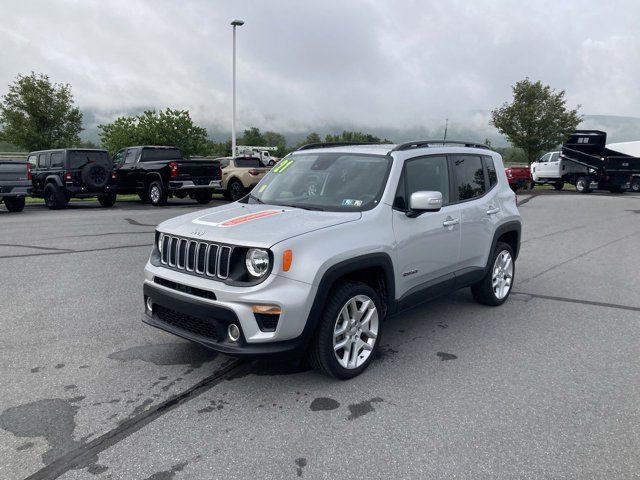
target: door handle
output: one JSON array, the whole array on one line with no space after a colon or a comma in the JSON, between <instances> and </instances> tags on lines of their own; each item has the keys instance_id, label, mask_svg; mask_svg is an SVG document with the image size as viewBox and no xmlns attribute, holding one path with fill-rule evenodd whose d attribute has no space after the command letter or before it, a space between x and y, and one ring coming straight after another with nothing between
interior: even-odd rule
<instances>
[{"instance_id":1,"label":"door handle","mask_svg":"<svg viewBox=\"0 0 640 480\"><path fill-rule=\"evenodd\" d=\"M443 222L443 227L450 227L459 224L459 220L458 218L454 219L450 217L446 217L448 218Z\"/></svg>"},{"instance_id":2,"label":"door handle","mask_svg":"<svg viewBox=\"0 0 640 480\"><path fill-rule=\"evenodd\" d=\"M500 212L500 208L495 207L491 207L486 211L487 215L491 215L496 214L499 212Z\"/></svg>"}]
</instances>

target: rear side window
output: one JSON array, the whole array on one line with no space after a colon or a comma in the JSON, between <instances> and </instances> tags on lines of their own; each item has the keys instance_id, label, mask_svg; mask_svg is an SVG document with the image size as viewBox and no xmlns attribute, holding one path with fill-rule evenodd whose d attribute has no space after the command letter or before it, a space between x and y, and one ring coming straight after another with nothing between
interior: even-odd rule
<instances>
[{"instance_id":1,"label":"rear side window","mask_svg":"<svg viewBox=\"0 0 640 480\"><path fill-rule=\"evenodd\" d=\"M552 162L558 161L559 153L560 152L554 152L551 156L549 161Z\"/></svg>"},{"instance_id":2,"label":"rear side window","mask_svg":"<svg viewBox=\"0 0 640 480\"><path fill-rule=\"evenodd\" d=\"M463 201L475 198L483 195L486 192L484 170L480 156L463 155L453 156L454 174L454 179L455 191L458 201Z\"/></svg>"},{"instance_id":3,"label":"rear side window","mask_svg":"<svg viewBox=\"0 0 640 480\"><path fill-rule=\"evenodd\" d=\"M106 151L77 150L69 151L69 161L71 169L76 169L84 167L87 163L98 163L110 168L110 159Z\"/></svg>"},{"instance_id":4,"label":"rear side window","mask_svg":"<svg viewBox=\"0 0 640 480\"><path fill-rule=\"evenodd\" d=\"M47 160L48 154L39 154L38 157L38 167L41 168L46 168L47 166Z\"/></svg>"},{"instance_id":5,"label":"rear side window","mask_svg":"<svg viewBox=\"0 0 640 480\"><path fill-rule=\"evenodd\" d=\"M37 156L35 155L30 155L28 158L28 163L30 163L31 164L33 168L37 167Z\"/></svg>"},{"instance_id":6,"label":"rear side window","mask_svg":"<svg viewBox=\"0 0 640 480\"><path fill-rule=\"evenodd\" d=\"M51 154L51 159L50 164L51 162L51 167L62 167L63 165L63 160L64 156L62 152L56 152Z\"/></svg>"},{"instance_id":7,"label":"rear side window","mask_svg":"<svg viewBox=\"0 0 640 480\"><path fill-rule=\"evenodd\" d=\"M223 159L219 159L220 165L221 168L225 168L225 167L229 166L230 161L229 159L221 158Z\"/></svg>"},{"instance_id":8,"label":"rear side window","mask_svg":"<svg viewBox=\"0 0 640 480\"><path fill-rule=\"evenodd\" d=\"M260 160L255 158L251 158L247 159L243 158L236 158L235 160L235 164L237 168L259 168L263 166Z\"/></svg>"},{"instance_id":9,"label":"rear side window","mask_svg":"<svg viewBox=\"0 0 640 480\"><path fill-rule=\"evenodd\" d=\"M492 157L485 156L487 157L483 157L485 164L487 172L489 183L489 189L493 187L493 186L497 184L497 174L494 162Z\"/></svg>"},{"instance_id":10,"label":"rear side window","mask_svg":"<svg viewBox=\"0 0 640 480\"><path fill-rule=\"evenodd\" d=\"M179 149L166 148L144 148L142 152L141 161L143 162L147 161L166 160L182 160L182 155Z\"/></svg>"}]
</instances>

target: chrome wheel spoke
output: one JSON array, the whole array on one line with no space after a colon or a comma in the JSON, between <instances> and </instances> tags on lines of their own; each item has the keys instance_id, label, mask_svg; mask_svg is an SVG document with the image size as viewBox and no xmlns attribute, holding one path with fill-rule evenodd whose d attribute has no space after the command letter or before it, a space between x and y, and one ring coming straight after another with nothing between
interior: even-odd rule
<instances>
[{"instance_id":1,"label":"chrome wheel spoke","mask_svg":"<svg viewBox=\"0 0 640 480\"><path fill-rule=\"evenodd\" d=\"M375 346L379 332L379 319L376 306L372 299L364 295L358 295L349 299L344 305L337 316L333 333L333 345L335 357L339 364L346 369L353 369L362 366L369 358Z\"/></svg>"}]
</instances>

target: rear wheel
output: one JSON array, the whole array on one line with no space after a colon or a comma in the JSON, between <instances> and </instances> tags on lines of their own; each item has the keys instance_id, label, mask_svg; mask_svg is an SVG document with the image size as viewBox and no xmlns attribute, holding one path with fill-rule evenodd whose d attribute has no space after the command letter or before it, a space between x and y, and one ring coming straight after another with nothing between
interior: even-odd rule
<instances>
[{"instance_id":1,"label":"rear wheel","mask_svg":"<svg viewBox=\"0 0 640 480\"><path fill-rule=\"evenodd\" d=\"M498 242L491 257L489 264L491 267L481 281L471 287L471 289L474 299L479 303L492 306L498 306L505 302L511 291L515 275L515 264L513 251L509 245L502 242Z\"/></svg>"},{"instance_id":2,"label":"rear wheel","mask_svg":"<svg viewBox=\"0 0 640 480\"><path fill-rule=\"evenodd\" d=\"M5 197L4 202L6 207L9 212L20 212L24 210L25 205L26 201L25 202L25 197Z\"/></svg>"},{"instance_id":3,"label":"rear wheel","mask_svg":"<svg viewBox=\"0 0 640 480\"><path fill-rule=\"evenodd\" d=\"M45 205L51 210L64 208L68 204L68 199L62 189L53 183L50 183L45 186L44 193L44 197Z\"/></svg>"},{"instance_id":4,"label":"rear wheel","mask_svg":"<svg viewBox=\"0 0 640 480\"><path fill-rule=\"evenodd\" d=\"M576 189L579 193L583 193L585 194L590 192L590 181L588 177L582 176L576 180Z\"/></svg>"},{"instance_id":5,"label":"rear wheel","mask_svg":"<svg viewBox=\"0 0 640 480\"><path fill-rule=\"evenodd\" d=\"M116 203L117 197L116 193L106 193L108 194L99 195L97 198L102 207L111 207Z\"/></svg>"},{"instance_id":6,"label":"rear wheel","mask_svg":"<svg viewBox=\"0 0 640 480\"><path fill-rule=\"evenodd\" d=\"M166 205L167 201L167 193L160 181L154 181L149 184L148 189L148 196L150 203L154 206L162 206Z\"/></svg>"},{"instance_id":7,"label":"rear wheel","mask_svg":"<svg viewBox=\"0 0 640 480\"><path fill-rule=\"evenodd\" d=\"M203 192L198 192L194 194L194 199L200 204L207 204L211 202L212 198L212 192L210 191L201 191Z\"/></svg>"},{"instance_id":8,"label":"rear wheel","mask_svg":"<svg viewBox=\"0 0 640 480\"><path fill-rule=\"evenodd\" d=\"M564 180L557 180L553 185L554 189L559 191L563 189L564 185Z\"/></svg>"},{"instance_id":9,"label":"rear wheel","mask_svg":"<svg viewBox=\"0 0 640 480\"><path fill-rule=\"evenodd\" d=\"M337 284L332 291L324 308L318 329L309 347L308 358L310 363L318 372L341 379L348 379L356 376L367 368L377 352L381 337L383 322L381 304L378 294L368 285L360 282L345 281Z\"/></svg>"}]
</instances>

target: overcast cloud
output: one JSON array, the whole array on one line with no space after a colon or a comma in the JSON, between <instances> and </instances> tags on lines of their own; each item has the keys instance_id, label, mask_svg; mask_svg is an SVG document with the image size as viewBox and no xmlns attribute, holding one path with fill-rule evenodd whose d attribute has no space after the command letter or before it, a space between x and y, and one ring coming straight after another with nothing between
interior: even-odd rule
<instances>
[{"instance_id":1,"label":"overcast cloud","mask_svg":"<svg viewBox=\"0 0 640 480\"><path fill-rule=\"evenodd\" d=\"M197 121L208 126L214 136L229 135L231 102L231 20L238 17L247 23L238 30L238 125L287 132L323 131L338 127L388 131L437 131L448 117L453 130L488 132L488 112L511 97L510 85L527 76L567 91L569 106L581 105L584 114L640 117L640 1L614 1L387 1L375 0L269 1L17 0L0 0L0 46L0 93L17 74L33 71L49 74L53 81L71 83L76 102L88 115L88 123L112 120L116 115L154 107L188 108Z\"/></svg>"}]
</instances>

